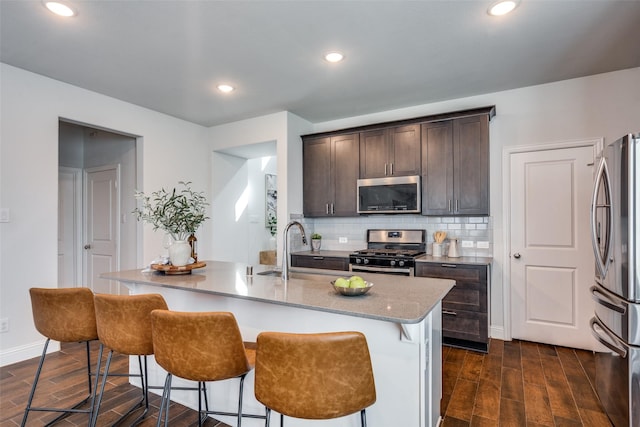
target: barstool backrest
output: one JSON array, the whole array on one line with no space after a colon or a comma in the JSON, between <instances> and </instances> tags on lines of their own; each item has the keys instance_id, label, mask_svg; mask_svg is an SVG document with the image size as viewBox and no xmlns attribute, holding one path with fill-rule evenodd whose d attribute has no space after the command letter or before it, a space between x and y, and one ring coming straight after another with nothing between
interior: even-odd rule
<instances>
[{"instance_id":1,"label":"barstool backrest","mask_svg":"<svg viewBox=\"0 0 640 427\"><path fill-rule=\"evenodd\" d=\"M256 370L255 375L255 395L258 400L269 408L287 416L306 419L329 419L351 414L360 411L373 404L376 399L375 385L370 356L365 336L359 332L345 332L306 334L263 332L257 338Z\"/></svg>"},{"instance_id":2,"label":"barstool backrest","mask_svg":"<svg viewBox=\"0 0 640 427\"><path fill-rule=\"evenodd\" d=\"M159 294L123 295L96 294L94 298L98 337L103 345L119 353L129 355L153 355L153 345L151 331L151 312L156 309L168 309L167 305L163 297Z\"/></svg>"},{"instance_id":3,"label":"barstool backrest","mask_svg":"<svg viewBox=\"0 0 640 427\"><path fill-rule=\"evenodd\" d=\"M234 315L228 312L179 312L164 310L154 310L151 315L153 336L154 356L158 364L172 374L185 379L204 382L215 381L238 377L248 372L252 369L246 354L241 334Z\"/></svg>"},{"instance_id":4,"label":"barstool backrest","mask_svg":"<svg viewBox=\"0 0 640 427\"><path fill-rule=\"evenodd\" d=\"M46 337L59 342L73 342L88 341L97 339L97 334L93 295L92 291L87 288L77 287L79 288L30 288L30 293L34 323L37 330Z\"/></svg>"}]
</instances>

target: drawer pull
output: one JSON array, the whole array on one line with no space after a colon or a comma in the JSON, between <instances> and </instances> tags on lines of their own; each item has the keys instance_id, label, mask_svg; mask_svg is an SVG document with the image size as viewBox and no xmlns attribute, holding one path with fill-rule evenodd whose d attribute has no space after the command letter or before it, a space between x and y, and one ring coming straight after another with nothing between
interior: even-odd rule
<instances>
[{"instance_id":1,"label":"drawer pull","mask_svg":"<svg viewBox=\"0 0 640 427\"><path fill-rule=\"evenodd\" d=\"M324 257L322 256L313 256L313 259L316 260L324 260Z\"/></svg>"},{"instance_id":2,"label":"drawer pull","mask_svg":"<svg viewBox=\"0 0 640 427\"><path fill-rule=\"evenodd\" d=\"M457 316L457 313L452 311L446 310L442 310L442 314L444 315L448 315Z\"/></svg>"},{"instance_id":3,"label":"drawer pull","mask_svg":"<svg viewBox=\"0 0 640 427\"><path fill-rule=\"evenodd\" d=\"M458 266L455 264L441 264L442 267L451 268L455 268Z\"/></svg>"}]
</instances>

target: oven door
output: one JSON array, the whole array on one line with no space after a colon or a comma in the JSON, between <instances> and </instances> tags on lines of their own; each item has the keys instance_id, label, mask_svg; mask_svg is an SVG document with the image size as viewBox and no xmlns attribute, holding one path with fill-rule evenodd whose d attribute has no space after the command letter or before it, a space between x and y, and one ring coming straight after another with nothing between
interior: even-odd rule
<instances>
[{"instance_id":1,"label":"oven door","mask_svg":"<svg viewBox=\"0 0 640 427\"><path fill-rule=\"evenodd\" d=\"M367 266L350 264L350 272L362 272L371 273L386 274L406 276L413 276L413 267L389 267Z\"/></svg>"}]
</instances>

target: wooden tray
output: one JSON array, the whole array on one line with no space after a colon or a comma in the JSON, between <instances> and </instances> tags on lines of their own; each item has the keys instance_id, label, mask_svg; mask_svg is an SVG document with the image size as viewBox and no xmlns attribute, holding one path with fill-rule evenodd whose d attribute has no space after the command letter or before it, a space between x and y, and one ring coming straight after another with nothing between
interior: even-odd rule
<instances>
[{"instance_id":1,"label":"wooden tray","mask_svg":"<svg viewBox=\"0 0 640 427\"><path fill-rule=\"evenodd\" d=\"M191 274L192 270L206 266L206 262L194 262L196 263L189 264L185 266L174 266L170 264L151 264L151 269L162 272L166 275L178 275Z\"/></svg>"}]
</instances>

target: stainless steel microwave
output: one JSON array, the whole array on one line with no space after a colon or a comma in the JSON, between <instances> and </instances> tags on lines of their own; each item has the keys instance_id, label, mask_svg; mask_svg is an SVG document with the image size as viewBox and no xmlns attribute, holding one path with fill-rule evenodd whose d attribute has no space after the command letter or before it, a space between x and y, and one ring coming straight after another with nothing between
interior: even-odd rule
<instances>
[{"instance_id":1,"label":"stainless steel microwave","mask_svg":"<svg viewBox=\"0 0 640 427\"><path fill-rule=\"evenodd\" d=\"M383 178L361 179L357 180L357 212L362 214L381 213L421 213L421 193L420 176L388 177Z\"/></svg>"}]
</instances>

